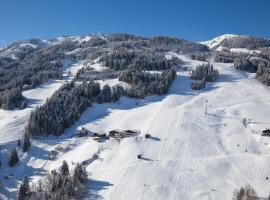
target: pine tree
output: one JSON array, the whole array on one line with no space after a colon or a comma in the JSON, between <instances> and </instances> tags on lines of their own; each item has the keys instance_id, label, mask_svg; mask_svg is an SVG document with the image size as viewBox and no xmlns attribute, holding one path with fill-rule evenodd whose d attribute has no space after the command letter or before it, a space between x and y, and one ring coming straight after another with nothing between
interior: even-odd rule
<instances>
[{"instance_id":1,"label":"pine tree","mask_svg":"<svg viewBox=\"0 0 270 200\"><path fill-rule=\"evenodd\" d=\"M19 189L18 200L25 200L30 199L28 198L32 195L31 194L29 183L28 178L29 177L25 176L21 185Z\"/></svg>"},{"instance_id":2,"label":"pine tree","mask_svg":"<svg viewBox=\"0 0 270 200\"><path fill-rule=\"evenodd\" d=\"M12 167L16 165L19 161L19 158L17 152L15 148L13 148L10 153L9 160L9 166Z\"/></svg>"},{"instance_id":3,"label":"pine tree","mask_svg":"<svg viewBox=\"0 0 270 200\"><path fill-rule=\"evenodd\" d=\"M17 143L18 147L22 146L21 145L21 140L19 139L18 138Z\"/></svg>"},{"instance_id":4,"label":"pine tree","mask_svg":"<svg viewBox=\"0 0 270 200\"><path fill-rule=\"evenodd\" d=\"M30 148L31 144L29 134L25 132L23 136L22 142L22 146L23 152L27 152Z\"/></svg>"},{"instance_id":5,"label":"pine tree","mask_svg":"<svg viewBox=\"0 0 270 200\"><path fill-rule=\"evenodd\" d=\"M256 192L251 185L247 184L249 185L244 186L246 187L241 187L240 190L235 190L233 194L233 200L254 200L258 199Z\"/></svg>"},{"instance_id":6,"label":"pine tree","mask_svg":"<svg viewBox=\"0 0 270 200\"><path fill-rule=\"evenodd\" d=\"M82 166L82 164L78 163L75 168L74 171L73 178L74 182L80 181L80 183L85 183L85 182L87 178L87 173L85 167Z\"/></svg>"},{"instance_id":7,"label":"pine tree","mask_svg":"<svg viewBox=\"0 0 270 200\"><path fill-rule=\"evenodd\" d=\"M69 167L67 161L64 160L61 167L60 171L61 175L66 176L70 175L69 174Z\"/></svg>"}]
</instances>

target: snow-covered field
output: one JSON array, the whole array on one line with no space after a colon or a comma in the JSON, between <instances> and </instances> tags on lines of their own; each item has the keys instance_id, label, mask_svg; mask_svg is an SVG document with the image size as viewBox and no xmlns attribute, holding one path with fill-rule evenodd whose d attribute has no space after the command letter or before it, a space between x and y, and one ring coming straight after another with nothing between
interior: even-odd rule
<instances>
[{"instance_id":1,"label":"snow-covered field","mask_svg":"<svg viewBox=\"0 0 270 200\"><path fill-rule=\"evenodd\" d=\"M247 74L236 70L228 64L215 63L214 67L219 70L220 76L216 83L208 83L206 88L198 92L190 89L191 80L187 71L180 71L168 94L164 96L153 96L140 100L123 97L118 102L99 105L95 105L84 112L79 121L73 126L61 137L34 141L31 150L22 157L24 161L13 168L8 168L3 164L0 175L2 194L11 199L15 197L16 188L24 175L31 175L31 180L35 181L46 172L59 166L64 159L71 163L87 161L87 169L91 186L91 191L88 196L90 200L101 198L113 200L128 199L153 199L206 200L210 199L223 200L231 199L233 190L248 183L252 185L261 197L265 197L269 194L270 181L265 179L270 176L270 141L260 136L261 130L270 126L269 88ZM26 122L33 107L41 104L61 85L63 81L54 81L32 90L27 91L23 94L32 101L30 107L22 111L6 111L0 110L0 131L1 155L8 157L9 148L14 145L15 141L22 133ZM82 126L94 132L99 131L108 131L114 129L139 129L142 134L136 137L126 138L119 142L110 140L100 144L88 138L69 138L75 131ZM201 62L191 60L184 56L171 53L185 61L187 66L194 67ZM58 157L54 160L49 160L47 154L53 149L60 149ZM7 180L3 179L4 174L13 173L13 177ZM153 136L150 140L143 138L147 132ZM96 160L92 159L94 154L100 157ZM142 154L142 159L137 159L137 154ZM113 84L117 80L112 80Z\"/></svg>"}]
</instances>

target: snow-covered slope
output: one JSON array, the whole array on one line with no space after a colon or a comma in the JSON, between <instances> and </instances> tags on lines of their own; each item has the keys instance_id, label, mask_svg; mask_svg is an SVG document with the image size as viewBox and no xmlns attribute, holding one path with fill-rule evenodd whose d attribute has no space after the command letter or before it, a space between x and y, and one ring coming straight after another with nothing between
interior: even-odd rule
<instances>
[{"instance_id":1,"label":"snow-covered slope","mask_svg":"<svg viewBox=\"0 0 270 200\"><path fill-rule=\"evenodd\" d=\"M270 176L270 161L269 140L260 136L260 131L270 125L269 89L247 74L236 70L228 64L215 63L214 67L219 70L220 77L216 83L207 84L207 87L199 92L190 90L191 81L187 71L178 71L178 76L167 95L163 96L153 96L138 100L122 97L119 102L99 105L95 104L84 113L76 124L67 130L63 136L57 138L38 140L34 141L30 152L24 156L22 162L14 168L6 168L2 166L4 170L0 171L2 186L2 194L11 199L15 198L15 192L24 175L29 175L33 182L49 170L59 167L63 160L67 160L69 164L85 161L92 190L88 195L89 199L107 199L111 200L132 199L172 199L191 200L195 199L206 200L211 199L226 200L231 199L233 190L248 183L252 185L261 197L265 197L269 194L270 182L265 178ZM31 109L24 111L10 111L5 113L1 109L0 124L0 141L5 148L1 148L2 154L7 156L8 150L19 136ZM98 143L89 138L69 138L73 133L82 126L92 131L108 131L114 129L137 129L141 131L141 136L123 139L119 142L112 140L102 143ZM33 107L42 103L61 83L53 82L39 88L25 92L24 95L33 99ZM182 55L171 53L169 54L179 57L186 62L186 66L192 68L201 63L200 61L193 61ZM54 149L63 149L55 160L49 160L47 153ZM13 173L14 177L7 180L1 178L7 173ZM143 138L147 132L153 136L150 140ZM94 154L98 155L100 159L92 160ZM138 161L137 154L142 154L143 158Z\"/></svg>"},{"instance_id":2,"label":"snow-covered slope","mask_svg":"<svg viewBox=\"0 0 270 200\"><path fill-rule=\"evenodd\" d=\"M230 38L241 37L240 35L230 34L225 34L220 36L219 36L207 41L199 42L202 44L206 45L211 49L215 49L219 47L222 43L225 40Z\"/></svg>"},{"instance_id":3,"label":"snow-covered slope","mask_svg":"<svg viewBox=\"0 0 270 200\"><path fill-rule=\"evenodd\" d=\"M63 71L63 78L65 79L59 80L51 80L47 83L43 85L33 89L24 91L23 96L27 98L29 102L29 106L25 109L21 110L6 110L0 109L0 137L1 135L0 144L15 141L20 137L24 131L25 126L29 118L31 112L35 107L43 104L58 88L62 86L64 82L72 79L75 75L78 69L82 68L83 66L82 62L78 62L80 63L76 63L68 65ZM69 70L71 72L71 76L67 76Z\"/></svg>"}]
</instances>

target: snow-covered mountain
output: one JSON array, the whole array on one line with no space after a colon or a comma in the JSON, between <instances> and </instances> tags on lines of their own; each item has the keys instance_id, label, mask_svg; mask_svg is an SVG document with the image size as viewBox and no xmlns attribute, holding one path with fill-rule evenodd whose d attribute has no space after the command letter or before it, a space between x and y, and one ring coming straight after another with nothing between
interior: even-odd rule
<instances>
[{"instance_id":1,"label":"snow-covered mountain","mask_svg":"<svg viewBox=\"0 0 270 200\"><path fill-rule=\"evenodd\" d=\"M219 36L207 41L199 42L202 44L206 45L211 49L216 49L221 46L224 41L228 39L233 38L242 37L241 35L231 34L225 34L220 36Z\"/></svg>"},{"instance_id":2,"label":"snow-covered mountain","mask_svg":"<svg viewBox=\"0 0 270 200\"><path fill-rule=\"evenodd\" d=\"M228 52L229 51L233 53L243 53L250 54L259 53L262 48L269 48L270 46L270 42L268 39L264 38L260 38L252 36L239 35L231 34L225 34L220 36L219 36L207 41L200 42L200 43L208 46L210 50L220 51L224 51Z\"/></svg>"},{"instance_id":3,"label":"snow-covered mountain","mask_svg":"<svg viewBox=\"0 0 270 200\"><path fill-rule=\"evenodd\" d=\"M236 69L232 63L225 63L215 62L215 58L209 57L204 61L192 60L190 54L197 53L214 55L203 46L176 39L160 38L151 40L131 37L123 41L117 37L110 43L111 38L105 35L96 37L90 36L66 37L49 40L41 40L38 46L33 46L29 41L8 47L0 51L0 57L9 64L20 58L17 53L24 54L25 43L34 52L36 47L41 51L63 53L56 50L63 49L66 57L61 58L63 79L52 79L35 87L23 91L23 95L29 103L25 109L4 110L0 108L0 158L2 164L0 168L0 199L15 199L20 183L25 175L29 176L31 182L35 183L47 173L54 169L58 169L63 160L67 161L70 167L74 169L74 163L83 162L88 174L90 189L85 199L106 199L110 200L131 199L151 199L191 200L195 199L206 200L210 199L225 200L231 199L234 190L249 183L257 192L259 197L264 198L268 197L270 190L270 138L261 135L262 130L270 127L269 87L257 80L253 74ZM84 111L80 118L59 137L46 137L32 140L31 150L25 153L17 147L20 161L15 167L8 167L9 150L14 147L24 131L32 111L38 106L43 105L49 97L64 84L73 80L79 70L89 67L91 74L97 74L108 70L108 66L99 60L102 56L112 54L114 49L122 47L141 52L146 50L170 60L177 58L183 62L174 65L177 75L167 94L147 96L142 99L122 96L119 101L100 104L95 103ZM216 82L207 82L205 88L201 90L191 90L191 84L195 82L190 77L190 71L195 69L199 65L206 64L209 60L218 71L220 76ZM133 137L124 138L120 140L110 139L99 143L91 137L75 137L77 131L83 127L93 133L107 133L112 130L137 130L140 134ZM224 35L203 43L213 50L221 46L225 40L242 37L235 35ZM114 77L95 80L103 86L107 84L111 86L122 85L126 88L133 86ZM151 73L158 74L163 70L152 70ZM4 62L0 63L0 68L8 66ZM151 138L146 138L145 134L150 134ZM81 80L75 83L81 85ZM167 45L170 41L174 45ZM58 45L56 49L51 46ZM142 159L137 159L140 154Z\"/></svg>"}]
</instances>

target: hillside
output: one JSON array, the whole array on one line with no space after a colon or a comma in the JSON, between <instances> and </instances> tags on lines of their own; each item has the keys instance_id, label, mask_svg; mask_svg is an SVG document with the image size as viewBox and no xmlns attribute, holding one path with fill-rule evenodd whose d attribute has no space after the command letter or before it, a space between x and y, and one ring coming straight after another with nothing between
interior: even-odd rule
<instances>
[{"instance_id":1,"label":"hillside","mask_svg":"<svg viewBox=\"0 0 270 200\"><path fill-rule=\"evenodd\" d=\"M2 165L0 169L0 199L14 199L24 175L29 176L32 183L36 182L47 173L60 167L64 159L72 169L75 163L82 162L87 169L90 189L86 195L86 199L108 199L112 200L127 199L175 199L188 200L198 199L202 200L213 199L226 200L231 199L234 190L248 184L252 185L260 198L266 198L269 194L270 183L267 177L270 177L270 138L261 136L262 130L270 127L269 87L259 82L254 74L236 69L233 63L215 62L213 55L217 55L214 51L210 52L206 46L179 39L170 39L159 37L151 39L126 35L117 35L112 40L108 35L96 37L94 41L92 36L70 37L41 42L40 51L51 46L61 44L66 57L61 57L62 79L53 78L32 88L23 90L22 94L26 99L27 105L26 109L0 110L0 157ZM44 105L57 89L65 83L75 80L77 84L96 74L95 79L103 87L106 83L111 87L119 84L128 89L135 85L119 80L118 73L122 73L121 66L125 69L138 70L139 66L148 67L141 70L145 73L154 74L157 78L170 64L177 74L166 94L156 95L146 95L141 98L135 98L131 95L121 96L118 101L100 103L93 100L92 105L83 112L75 123L66 128L60 136L33 138L30 151L24 153L19 149L20 162L14 167L8 167L7 162L10 149L16 145L17 140L24 132L32 111L38 106ZM208 61L219 71L219 78L214 82L206 82L206 87L200 90L192 90L191 86L190 71ZM120 140L110 139L100 142L94 141L92 137L76 137L76 132L83 127L93 133L108 132L112 130L138 130L139 135L124 138ZM137 54L133 55L131 61L122 65L119 55L102 57L108 55L113 55L115 46L111 44L130 49L128 50L143 53L138 55L141 60L145 54L150 59L141 64L136 59ZM19 49L13 45L0 52L0 57L8 62L15 62ZM217 48L225 38L222 37L204 43L211 49ZM210 54L205 61L192 60L189 53ZM68 41L77 47L65 49L64 44ZM112 57L117 57L119 65L109 62ZM57 155L50 157L51 151L56 151ZM156 70L158 63L165 68ZM170 62L167 66L164 62L164 58ZM153 63L156 68L152 68L148 63ZM145 138L145 134L150 134L151 138ZM226 38L233 38L238 36L230 35ZM108 62L100 62L101 57ZM7 175L12 175L7 179L3 178ZM108 72L112 77L108 78Z\"/></svg>"},{"instance_id":2,"label":"hillside","mask_svg":"<svg viewBox=\"0 0 270 200\"><path fill-rule=\"evenodd\" d=\"M220 46L221 46L224 41L233 38L241 37L240 35L230 34L225 34L220 36L219 36L207 41L199 42L202 44L206 45L211 49L216 49Z\"/></svg>"}]
</instances>

